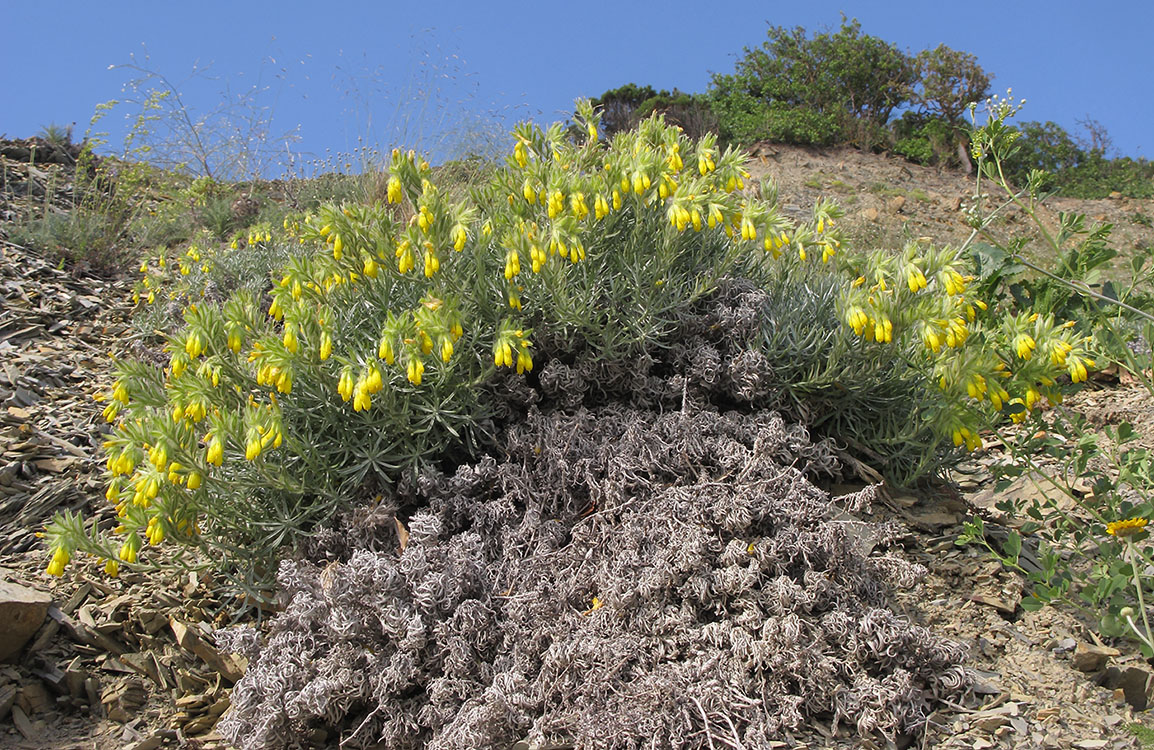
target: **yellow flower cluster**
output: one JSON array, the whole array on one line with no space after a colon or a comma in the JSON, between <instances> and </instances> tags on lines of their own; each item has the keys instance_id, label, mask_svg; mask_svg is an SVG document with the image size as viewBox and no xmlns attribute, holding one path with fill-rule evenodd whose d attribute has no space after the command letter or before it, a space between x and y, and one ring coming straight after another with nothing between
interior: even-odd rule
<instances>
[{"instance_id":1,"label":"yellow flower cluster","mask_svg":"<svg viewBox=\"0 0 1154 750\"><path fill-rule=\"evenodd\" d=\"M987 309L986 303L970 294L971 277L965 274L963 259L952 248L934 248L921 241L909 243L896 255L876 254L856 260L862 272L848 288L843 301L843 319L856 335L870 342L898 345L907 338L920 344L926 362L942 390L959 405L988 403L995 412L1019 422L1042 402L1044 392L1049 401L1059 400L1054 380L1065 371L1074 383L1085 380L1093 363L1072 333L1070 323L1057 323L1051 315L1005 316L996 320L979 319L979 312ZM979 426L983 418L968 407L954 414L946 423L954 444L973 450L980 445ZM1033 356L1038 350L1047 353L1045 359Z\"/></svg>"}]
</instances>

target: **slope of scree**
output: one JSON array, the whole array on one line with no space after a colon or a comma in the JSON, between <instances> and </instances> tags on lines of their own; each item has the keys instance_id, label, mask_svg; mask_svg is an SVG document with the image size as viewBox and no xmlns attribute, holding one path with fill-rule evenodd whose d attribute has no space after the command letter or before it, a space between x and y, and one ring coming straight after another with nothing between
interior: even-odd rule
<instances>
[{"instance_id":1,"label":"slope of scree","mask_svg":"<svg viewBox=\"0 0 1154 750\"><path fill-rule=\"evenodd\" d=\"M346 520L344 530L322 533L307 560L285 561L278 574L286 605L263 639L254 628L220 631L221 647L246 654L252 660L217 731L241 749L284 747L319 725L338 732L345 747L438 748L504 747L526 737L531 743L570 742L582 748L764 747L767 740L818 715L866 734L912 732L921 728L934 697L956 697L966 686L962 648L898 617L887 607L891 587L913 587L926 571L884 551L897 529L855 521L850 514L871 503L871 490L832 500L805 477L834 465L830 447L772 413L654 412L612 405L570 413L529 411L527 419L506 430L504 459L487 458L447 476L426 476L404 499L422 508L408 519L407 540L396 530L397 497Z\"/></svg>"}]
</instances>

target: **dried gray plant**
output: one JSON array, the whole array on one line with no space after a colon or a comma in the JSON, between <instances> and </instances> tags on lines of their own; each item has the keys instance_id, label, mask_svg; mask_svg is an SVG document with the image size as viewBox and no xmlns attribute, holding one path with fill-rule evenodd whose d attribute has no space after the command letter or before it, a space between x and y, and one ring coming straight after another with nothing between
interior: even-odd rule
<instances>
[{"instance_id":1,"label":"dried gray plant","mask_svg":"<svg viewBox=\"0 0 1154 750\"><path fill-rule=\"evenodd\" d=\"M955 697L966 685L961 648L894 614L888 606L891 588L914 585L926 571L885 551L897 529L847 519L870 502L870 490L832 500L805 477L836 469L831 449L772 413L658 412L619 406L544 414L529 406L528 417L505 430L505 455L461 467L451 478L427 472L413 486L346 521L347 539L331 532L316 539L311 559L285 561L278 576L286 604L263 637L250 628L219 632L220 647L244 653L252 661L218 730L240 749L288 747L312 725L337 729L343 747L436 748L503 747L525 737L533 744L561 740L582 748L756 748L816 716L867 734L917 731L924 723L933 697ZM403 545L393 518L401 508L412 508ZM549 377L562 385L572 374L559 368Z\"/></svg>"}]
</instances>

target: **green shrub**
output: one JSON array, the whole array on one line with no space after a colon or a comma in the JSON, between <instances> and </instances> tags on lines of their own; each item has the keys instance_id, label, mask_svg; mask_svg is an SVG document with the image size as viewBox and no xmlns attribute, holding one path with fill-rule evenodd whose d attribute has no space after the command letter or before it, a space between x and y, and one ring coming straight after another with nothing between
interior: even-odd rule
<instances>
[{"instance_id":1,"label":"green shrub","mask_svg":"<svg viewBox=\"0 0 1154 750\"><path fill-rule=\"evenodd\" d=\"M914 61L891 44L862 33L858 21L844 22L837 33L821 33L809 38L801 27L788 31L781 27L771 27L761 48L746 49L733 74L713 76L711 94L722 138L744 143L751 137L794 143L820 144L853 140L857 145L870 148L895 109L906 103L917 73Z\"/></svg>"},{"instance_id":2,"label":"green shrub","mask_svg":"<svg viewBox=\"0 0 1154 750\"><path fill-rule=\"evenodd\" d=\"M1045 187L1065 196L1090 199L1107 197L1115 191L1134 198L1154 198L1154 164L1148 160L1128 157L1108 158L1100 145L1084 147L1066 130L1054 122L1024 122L1015 129L1019 134L1008 149L1002 161L1003 174L1015 185L1024 186L1028 183L1031 172L1037 170L1047 173Z\"/></svg>"},{"instance_id":3,"label":"green shrub","mask_svg":"<svg viewBox=\"0 0 1154 750\"><path fill-rule=\"evenodd\" d=\"M957 166L959 162L958 145L968 141L970 128L948 124L944 120L919 113L908 112L890 125L893 151L916 163L929 166Z\"/></svg>"},{"instance_id":4,"label":"green shrub","mask_svg":"<svg viewBox=\"0 0 1154 750\"><path fill-rule=\"evenodd\" d=\"M938 120L950 126L964 125L964 117L970 106L985 99L988 94L991 77L982 69L974 55L952 49L940 44L937 48L920 52L916 58L918 84L915 99L929 117Z\"/></svg>"},{"instance_id":5,"label":"green shrub","mask_svg":"<svg viewBox=\"0 0 1154 750\"><path fill-rule=\"evenodd\" d=\"M639 86L631 83L605 92L599 97L592 100L593 106L601 112L602 127L606 136L611 137L618 132L634 129L646 118L660 113L669 124L679 126L689 138L699 138L707 134L717 132L717 119L712 110L712 99L705 95L685 93L675 89L671 92L666 90L657 91L650 86Z\"/></svg>"}]
</instances>

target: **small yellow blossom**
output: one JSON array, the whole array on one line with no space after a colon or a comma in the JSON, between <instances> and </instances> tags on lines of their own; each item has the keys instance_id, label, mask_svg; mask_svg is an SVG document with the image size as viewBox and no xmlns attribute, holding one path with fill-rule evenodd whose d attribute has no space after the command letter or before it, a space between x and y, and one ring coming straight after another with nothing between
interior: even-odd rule
<instances>
[{"instance_id":1,"label":"small yellow blossom","mask_svg":"<svg viewBox=\"0 0 1154 750\"><path fill-rule=\"evenodd\" d=\"M1108 534L1121 538L1133 536L1143 531L1148 522L1145 518L1132 518L1107 524L1106 530Z\"/></svg>"}]
</instances>

